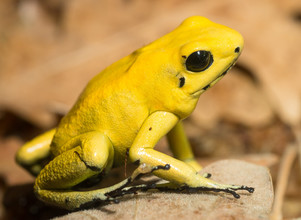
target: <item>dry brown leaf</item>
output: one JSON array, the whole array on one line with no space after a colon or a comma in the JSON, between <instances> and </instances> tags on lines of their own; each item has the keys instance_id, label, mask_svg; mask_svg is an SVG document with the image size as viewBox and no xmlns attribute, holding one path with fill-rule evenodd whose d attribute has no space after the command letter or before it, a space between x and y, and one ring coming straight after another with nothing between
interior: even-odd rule
<instances>
[{"instance_id":1,"label":"dry brown leaf","mask_svg":"<svg viewBox=\"0 0 301 220\"><path fill-rule=\"evenodd\" d=\"M242 32L246 39L246 48L240 62L255 73L263 87L258 93L264 91L268 99L268 103L273 103L274 109L281 118L289 123L297 122L300 117L299 89L300 73L300 30L284 12L270 1L246 1L228 0L217 3L208 0L206 1L187 1L183 3L161 5L160 2L151 3L153 10L145 15L137 7L150 7L147 3L133 3L129 10L138 11L122 23L120 18L125 17L122 3L98 3L105 4L105 8L114 9L110 17L110 13L98 13L98 10L92 10L90 14L88 12L92 5L88 4L83 5L78 1L73 2L66 10L63 25L66 31L64 37L55 35L51 28L47 31L52 37L42 41L39 33L34 32L28 35L29 30L38 30L27 26L15 33L20 37L24 33L28 40L20 38L21 52L26 57L31 56L33 50L37 52L29 60L32 65L24 61L17 65L14 57L7 61L13 64L5 72L16 76L3 78L0 82L0 105L2 109L8 109L41 126L48 127L54 124L53 111L66 112L74 102L76 98L88 80L106 66L144 44L153 40L177 26L184 18L196 14L207 16L213 20L230 26ZM255 111L246 113L246 106L240 105L239 100L229 108L228 114L244 124L264 124L271 118L269 113L265 110L266 117L262 116L258 118L256 113L263 107L261 98L253 104L259 103L260 108L254 107ZM225 113L217 110L214 120L224 117ZM250 89L248 96L255 100L254 90ZM33 38L35 47L29 46L22 49L22 45L29 45ZM80 21L84 23L76 28L76 24ZM112 28L112 24L116 24L116 28ZM220 96L214 99L221 100ZM206 101L201 103L206 106ZM170 10L164 10L165 6ZM104 19L115 17L115 19ZM45 24L49 22L46 18ZM19 67L13 69L14 65ZM125 27L126 22L130 23ZM92 8L97 8L94 4ZM42 52L39 48L43 48Z\"/></svg>"},{"instance_id":2,"label":"dry brown leaf","mask_svg":"<svg viewBox=\"0 0 301 220\"><path fill-rule=\"evenodd\" d=\"M274 5L269 1L252 1L252 4L244 5L244 8L249 8L249 10L244 10L244 16L241 16L240 22L244 24L239 28L245 37L245 41L246 48L240 60L247 67L254 72L262 85L262 91L267 97L277 115L285 122L292 125L300 123L301 115L301 104L300 99L301 89L300 85L301 75L301 52L300 54L301 43L300 39L301 35L301 30L297 23L291 17L287 16L281 8ZM241 4L236 5L242 10Z\"/></svg>"},{"instance_id":3,"label":"dry brown leaf","mask_svg":"<svg viewBox=\"0 0 301 220\"><path fill-rule=\"evenodd\" d=\"M274 115L272 110L256 84L248 77L238 72L238 70L234 69L228 74L224 80L200 97L200 99L195 111L193 112L191 116L195 123L203 127L214 127L218 121L222 119L228 119L231 121L238 122L247 126L262 126L268 124L272 119Z\"/></svg>"},{"instance_id":4,"label":"dry brown leaf","mask_svg":"<svg viewBox=\"0 0 301 220\"><path fill-rule=\"evenodd\" d=\"M1 151L0 158L0 175L2 179L3 177L8 185L27 183L29 182L33 182L34 178L26 171L15 163L15 156L16 152L20 147L22 143L18 138L12 137L13 138L8 138L4 140L0 138L0 147Z\"/></svg>"},{"instance_id":5,"label":"dry brown leaf","mask_svg":"<svg viewBox=\"0 0 301 220\"><path fill-rule=\"evenodd\" d=\"M197 158L198 163L202 165L202 166L206 166L223 159L234 159L239 160L250 163L269 168L278 164L279 162L279 158L278 156L274 154L267 153L265 154L250 154L235 156L231 156L231 158L223 157L225 158L217 158L213 157L205 158Z\"/></svg>"}]
</instances>

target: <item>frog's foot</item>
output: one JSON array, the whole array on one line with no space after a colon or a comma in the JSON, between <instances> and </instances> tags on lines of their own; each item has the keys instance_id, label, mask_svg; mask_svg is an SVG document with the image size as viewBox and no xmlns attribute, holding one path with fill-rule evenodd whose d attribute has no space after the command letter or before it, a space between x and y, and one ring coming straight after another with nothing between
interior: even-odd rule
<instances>
[{"instance_id":1,"label":"frog's foot","mask_svg":"<svg viewBox=\"0 0 301 220\"><path fill-rule=\"evenodd\" d=\"M193 187L185 186L181 187L181 190L186 190L186 191L191 193L205 191L210 192L223 192L228 193L233 195L233 197L239 199L240 197L241 196L237 193L235 192L238 190L244 190L250 193L253 193L255 189L253 187L243 186L230 185L226 185L225 187L216 188L204 187Z\"/></svg>"},{"instance_id":2,"label":"frog's foot","mask_svg":"<svg viewBox=\"0 0 301 220\"><path fill-rule=\"evenodd\" d=\"M180 186L176 184L169 182L165 182L167 183L162 183L145 185L141 185L139 186L141 191L146 191L152 189L156 189L160 191L169 192L180 192L185 191L190 193L205 192L203 191L210 192L225 192L230 194L234 196L234 198L240 198L240 196L236 191L240 190L244 190L250 193L254 193L254 189L255 188L246 186L228 185L218 184L217 186L211 187L206 187L202 186L198 187L191 187L186 185L184 186ZM124 189L127 190L127 188Z\"/></svg>"}]
</instances>

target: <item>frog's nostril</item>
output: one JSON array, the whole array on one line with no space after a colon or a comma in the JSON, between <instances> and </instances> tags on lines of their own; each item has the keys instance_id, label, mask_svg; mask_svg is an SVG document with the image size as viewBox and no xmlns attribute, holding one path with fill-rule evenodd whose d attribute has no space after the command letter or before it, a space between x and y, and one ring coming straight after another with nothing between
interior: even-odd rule
<instances>
[{"instance_id":1,"label":"frog's nostril","mask_svg":"<svg viewBox=\"0 0 301 220\"><path fill-rule=\"evenodd\" d=\"M236 47L235 49L235 53L239 53L240 51L240 47Z\"/></svg>"}]
</instances>

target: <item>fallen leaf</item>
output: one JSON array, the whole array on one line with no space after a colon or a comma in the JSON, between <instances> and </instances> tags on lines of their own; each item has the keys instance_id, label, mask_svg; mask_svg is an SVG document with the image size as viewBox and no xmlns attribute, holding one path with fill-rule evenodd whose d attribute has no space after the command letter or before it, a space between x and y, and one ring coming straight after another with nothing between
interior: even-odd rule
<instances>
[{"instance_id":1,"label":"fallen leaf","mask_svg":"<svg viewBox=\"0 0 301 220\"><path fill-rule=\"evenodd\" d=\"M13 64L0 74L9 73L0 82L0 102L1 108L12 111L40 126L45 127L53 126L56 121L53 116L54 112L65 113L71 106L89 79L112 62L173 29L185 18L194 14L204 15L217 22L222 23L240 31L246 39L245 49L239 63L251 70L259 81L258 91L254 93L254 89L245 89L246 96L255 100L259 93L264 94L252 107L254 111L246 112L247 106L240 104L240 99L231 104L237 108L228 109L229 116L244 124L253 125L268 123L272 118L266 107L262 116L257 113L263 107L262 100L273 107L273 111L287 123L294 124L300 121L300 68L300 29L298 25L279 4L275 4L268 0L245 1L227 0L217 4L208 0L206 1L191 1L183 3L165 5L170 10L162 10L164 5L158 4L162 7L157 7L153 4L153 11L146 15L142 15L139 11L126 21L130 24L126 26L118 19L113 19L112 23L104 22L95 22L105 20L105 16L114 17L109 13L103 14L94 9L90 15L88 12L91 5L82 5L78 2L72 3L70 8L66 7L66 20L62 22L66 30L64 37L58 37L52 29L46 29L52 38L42 39L38 32L26 33L31 30L38 31L25 26L17 31L17 36L25 35L25 39L19 37L20 47L18 47L19 53L10 53L9 43L4 56L7 62ZM114 3L102 3L108 8L114 8L119 16L123 16L121 2ZM225 116L225 112L210 109L217 114L211 115L212 120L217 121ZM84 22L81 27L84 33L75 28L76 21ZM23 57L15 57L19 54L23 54L29 62L22 61ZM81 13L85 15L87 20L78 17ZM8 42L13 43L13 32ZM117 28L109 28L115 22ZM34 39L35 47L29 46ZM145 2L140 7L149 7ZM243 80L239 85L243 91ZM218 96L214 98L220 101L222 97ZM133 11L136 4L130 6ZM135 16L144 18L137 20ZM94 38L88 37L93 33ZM118 29L118 24L123 26ZM46 45L49 50L44 50ZM207 102L202 102L205 107ZM36 52L34 57L32 51ZM257 109L256 104L260 104Z\"/></svg>"}]
</instances>

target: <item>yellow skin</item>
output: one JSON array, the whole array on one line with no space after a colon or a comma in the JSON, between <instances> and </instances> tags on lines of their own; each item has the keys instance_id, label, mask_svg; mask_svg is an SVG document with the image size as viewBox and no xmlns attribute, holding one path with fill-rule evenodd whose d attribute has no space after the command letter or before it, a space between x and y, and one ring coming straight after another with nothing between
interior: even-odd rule
<instances>
[{"instance_id":1,"label":"yellow skin","mask_svg":"<svg viewBox=\"0 0 301 220\"><path fill-rule=\"evenodd\" d=\"M152 172L157 176L170 182L166 184L157 184L154 188L185 189L224 191L239 197L234 191L239 189L252 192L254 188L221 184L215 182L199 174L201 167L195 160L189 144L182 127L181 120L189 116L194 109L201 94L223 77L239 56L243 47L243 38L239 33L227 27L214 23L203 17L195 16L187 19L176 29L163 37L123 58L105 69L91 80L71 110L62 120L57 128L43 134L24 145L18 152L16 158L18 162L33 174L37 176L34 189L38 197L47 203L68 209L75 209L98 200L111 200L115 197L149 186L125 187L130 183L140 174ZM78 191L71 188L87 179L102 173L108 173L110 169L124 164L127 154L130 161L140 164L130 177L115 185L105 188L87 191ZM175 158L164 154L153 149L160 138L167 135L171 149L174 154ZM46 159L50 160L46 166L41 162Z\"/></svg>"}]
</instances>

